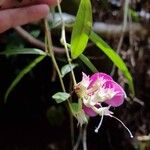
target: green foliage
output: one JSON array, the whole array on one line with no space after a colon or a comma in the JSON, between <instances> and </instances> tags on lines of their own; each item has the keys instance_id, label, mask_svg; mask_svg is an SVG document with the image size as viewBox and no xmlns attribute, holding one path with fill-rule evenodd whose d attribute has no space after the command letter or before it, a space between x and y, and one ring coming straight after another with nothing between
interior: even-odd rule
<instances>
[{"instance_id":1,"label":"green foliage","mask_svg":"<svg viewBox=\"0 0 150 150\"><path fill-rule=\"evenodd\" d=\"M33 37L37 38L39 36L41 31L39 29L35 29L30 32L30 33Z\"/></svg>"},{"instance_id":2,"label":"green foliage","mask_svg":"<svg viewBox=\"0 0 150 150\"><path fill-rule=\"evenodd\" d=\"M98 72L97 68L93 65L91 61L83 54L82 53L79 57L90 70L95 73L96 72Z\"/></svg>"},{"instance_id":3,"label":"green foliage","mask_svg":"<svg viewBox=\"0 0 150 150\"><path fill-rule=\"evenodd\" d=\"M77 103L71 103L71 108L73 113L77 113L80 109L79 108L79 104Z\"/></svg>"},{"instance_id":4,"label":"green foliage","mask_svg":"<svg viewBox=\"0 0 150 150\"><path fill-rule=\"evenodd\" d=\"M88 35L90 34L92 25L92 10L90 0L81 0L78 12L77 13L75 24L74 24L72 33L71 38L71 55L73 59L77 58L80 54L82 54L86 47L89 37Z\"/></svg>"},{"instance_id":5,"label":"green foliage","mask_svg":"<svg viewBox=\"0 0 150 150\"><path fill-rule=\"evenodd\" d=\"M108 44L99 36L96 33L92 32L91 31L90 37L91 41L97 45L109 58L122 72L127 79L128 81L129 87L132 93L133 95L134 93L134 89L133 80L131 75L126 65L122 59Z\"/></svg>"},{"instance_id":6,"label":"green foliage","mask_svg":"<svg viewBox=\"0 0 150 150\"><path fill-rule=\"evenodd\" d=\"M140 19L138 13L134 10L130 8L129 7L128 13L131 17L133 21L138 22L139 22Z\"/></svg>"},{"instance_id":7,"label":"green foliage","mask_svg":"<svg viewBox=\"0 0 150 150\"><path fill-rule=\"evenodd\" d=\"M70 72L76 67L79 65L77 64L70 64L72 65L68 64L64 66L61 68L61 73L62 77L63 77Z\"/></svg>"},{"instance_id":8,"label":"green foliage","mask_svg":"<svg viewBox=\"0 0 150 150\"><path fill-rule=\"evenodd\" d=\"M65 92L57 92L57 93L52 96L52 97L56 102L57 103L61 103L67 100L70 96L70 94Z\"/></svg>"},{"instance_id":9,"label":"green foliage","mask_svg":"<svg viewBox=\"0 0 150 150\"><path fill-rule=\"evenodd\" d=\"M45 54L44 56L39 56L35 59L22 70L12 82L8 88L5 95L4 103L8 102L7 101L7 99L10 93L15 87L24 76L29 72L40 62L45 58Z\"/></svg>"},{"instance_id":10,"label":"green foliage","mask_svg":"<svg viewBox=\"0 0 150 150\"><path fill-rule=\"evenodd\" d=\"M6 55L10 56L11 55L26 54L31 54L42 55L46 55L48 54L43 51L39 49L33 48L16 48L14 49L6 50L2 52L0 52L0 55Z\"/></svg>"}]
</instances>

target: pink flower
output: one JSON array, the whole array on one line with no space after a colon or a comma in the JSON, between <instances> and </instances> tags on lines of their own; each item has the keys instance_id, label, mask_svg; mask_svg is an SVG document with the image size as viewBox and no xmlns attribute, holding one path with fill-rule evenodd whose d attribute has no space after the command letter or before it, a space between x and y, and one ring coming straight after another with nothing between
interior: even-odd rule
<instances>
[{"instance_id":1,"label":"pink flower","mask_svg":"<svg viewBox=\"0 0 150 150\"><path fill-rule=\"evenodd\" d=\"M123 123L123 122L111 114L113 114L113 112L109 110L111 106L112 107L117 107L123 104L126 95L122 87L112 79L112 77L104 73L96 73L91 76L91 77L86 75L85 73L82 73L82 79L75 87L75 91L78 96L81 101L82 99L82 108L81 106L82 111L84 111L87 116L93 117L100 114L101 118L100 122L98 126L95 130L97 133L102 123L103 117L104 116L109 116L119 121L128 131L131 137L132 137L132 135L130 131ZM103 108L102 103L104 103L108 105L109 106L104 107ZM78 119L81 124L84 122L80 119ZM82 117L77 117L80 118Z\"/></svg>"},{"instance_id":2,"label":"pink flower","mask_svg":"<svg viewBox=\"0 0 150 150\"><path fill-rule=\"evenodd\" d=\"M77 93L79 97L83 99L83 109L88 116L96 116L97 114L98 113L93 110L93 107L95 107L98 109L102 106L100 106L103 102L111 106L116 107L120 106L124 101L124 99L126 95L122 87L113 80L112 77L104 73L96 73L94 74L90 77L83 73L82 81L79 83L78 84L75 89L76 89L76 93Z\"/></svg>"}]
</instances>

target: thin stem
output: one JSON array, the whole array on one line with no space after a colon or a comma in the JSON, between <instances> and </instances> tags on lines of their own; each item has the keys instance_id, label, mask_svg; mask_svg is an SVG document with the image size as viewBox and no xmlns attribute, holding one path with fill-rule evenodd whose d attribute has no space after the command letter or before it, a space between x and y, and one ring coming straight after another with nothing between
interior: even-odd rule
<instances>
[{"instance_id":1,"label":"thin stem","mask_svg":"<svg viewBox=\"0 0 150 150\"><path fill-rule=\"evenodd\" d=\"M69 51L66 40L65 29L65 23L62 16L62 11L60 5L59 0L57 0L57 4L59 13L61 18L62 26L62 32L61 41L64 46L67 58L68 62L71 68L71 63L72 59L70 58ZM73 69L71 69L71 72L74 85L76 85L76 81Z\"/></svg>"},{"instance_id":2,"label":"thin stem","mask_svg":"<svg viewBox=\"0 0 150 150\"><path fill-rule=\"evenodd\" d=\"M71 143L73 149L74 143L74 126L73 117L72 113L69 113L70 119L70 124L71 138Z\"/></svg>"},{"instance_id":3,"label":"thin stem","mask_svg":"<svg viewBox=\"0 0 150 150\"><path fill-rule=\"evenodd\" d=\"M74 122L73 118L73 114L71 113L69 113L70 119L70 128L71 134L71 138L72 150L74 145L75 140L74 137L74 124L73 120ZM71 93L72 91L73 82L72 84L72 78L68 79L70 80L69 92ZM69 101L72 102L72 97L70 97ZM71 77L71 74L70 75Z\"/></svg>"},{"instance_id":4,"label":"thin stem","mask_svg":"<svg viewBox=\"0 0 150 150\"><path fill-rule=\"evenodd\" d=\"M61 18L62 26L61 41L63 43L65 50L68 62L71 68L71 58L70 57L68 48L66 40L65 29L65 24L62 17L62 13L60 5L59 0L57 0L57 4L59 13ZM70 114L70 122L71 128L70 126L71 132L71 137L72 147L73 149L74 141L74 132L73 117L71 113ZM71 73L74 85L76 85L76 81L75 76L73 70L74 69L71 69ZM78 145L77 146L78 148Z\"/></svg>"},{"instance_id":5,"label":"thin stem","mask_svg":"<svg viewBox=\"0 0 150 150\"><path fill-rule=\"evenodd\" d=\"M119 54L121 49L124 37L125 32L127 25L128 10L129 4L129 0L125 0L124 7L124 14L123 21L122 30L119 42L117 48L117 53ZM114 75L116 67L117 66L113 65L111 73L110 73L112 77Z\"/></svg>"},{"instance_id":6,"label":"thin stem","mask_svg":"<svg viewBox=\"0 0 150 150\"><path fill-rule=\"evenodd\" d=\"M52 61L55 67L58 74L62 89L64 92L66 91L65 88L62 78L61 73L56 61L53 50L51 49L53 49L52 46L52 42L51 35L48 24L47 20L46 19L44 20L45 24L46 31L47 41L48 51L52 59Z\"/></svg>"},{"instance_id":7,"label":"thin stem","mask_svg":"<svg viewBox=\"0 0 150 150\"><path fill-rule=\"evenodd\" d=\"M79 130L79 134L77 140L77 141L73 149L73 150L77 150L80 144L82 137L82 127L80 126Z\"/></svg>"},{"instance_id":8,"label":"thin stem","mask_svg":"<svg viewBox=\"0 0 150 150\"><path fill-rule=\"evenodd\" d=\"M87 124L85 124L85 126L83 128L83 150L87 150Z\"/></svg>"}]
</instances>

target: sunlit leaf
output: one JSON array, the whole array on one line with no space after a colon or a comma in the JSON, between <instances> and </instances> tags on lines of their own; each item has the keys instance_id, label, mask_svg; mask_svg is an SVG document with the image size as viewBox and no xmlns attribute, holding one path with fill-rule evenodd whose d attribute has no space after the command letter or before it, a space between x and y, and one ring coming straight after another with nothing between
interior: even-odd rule
<instances>
[{"instance_id":1,"label":"sunlit leaf","mask_svg":"<svg viewBox=\"0 0 150 150\"><path fill-rule=\"evenodd\" d=\"M71 55L73 59L77 58L80 54L82 54L87 44L89 37L88 35L90 34L92 26L92 10L90 0L81 0L78 12L77 13L76 19L74 24L72 33L71 38Z\"/></svg>"},{"instance_id":2,"label":"sunlit leaf","mask_svg":"<svg viewBox=\"0 0 150 150\"><path fill-rule=\"evenodd\" d=\"M126 65L119 55L105 42L102 38L95 33L93 32L91 32L90 37L91 41L92 41L102 50L117 67L121 70L125 77L128 81L128 84L131 91L134 96L134 89L133 80L131 75Z\"/></svg>"},{"instance_id":3,"label":"sunlit leaf","mask_svg":"<svg viewBox=\"0 0 150 150\"><path fill-rule=\"evenodd\" d=\"M67 100L70 96L70 94L65 92L57 92L57 93L52 96L52 97L57 103L61 103Z\"/></svg>"},{"instance_id":4,"label":"sunlit leaf","mask_svg":"<svg viewBox=\"0 0 150 150\"><path fill-rule=\"evenodd\" d=\"M31 54L42 55L46 55L48 54L43 51L39 49L33 48L14 48L16 49L12 49L0 52L0 55L14 55L27 54Z\"/></svg>"},{"instance_id":5,"label":"sunlit leaf","mask_svg":"<svg viewBox=\"0 0 150 150\"><path fill-rule=\"evenodd\" d=\"M77 64L70 64L72 65L68 64L66 65L61 68L61 72L62 76L63 77L70 72L76 67L79 65Z\"/></svg>"},{"instance_id":6,"label":"sunlit leaf","mask_svg":"<svg viewBox=\"0 0 150 150\"><path fill-rule=\"evenodd\" d=\"M6 104L7 100L7 99L10 93L15 87L24 76L29 72L40 62L46 57L44 56L40 56L38 57L29 64L22 70L21 71L13 81L10 85L6 92L4 101Z\"/></svg>"}]
</instances>

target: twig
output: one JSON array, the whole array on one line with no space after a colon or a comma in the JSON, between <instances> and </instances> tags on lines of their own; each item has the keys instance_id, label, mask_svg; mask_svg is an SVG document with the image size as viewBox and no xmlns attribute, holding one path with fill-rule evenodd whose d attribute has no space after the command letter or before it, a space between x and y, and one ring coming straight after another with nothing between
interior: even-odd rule
<instances>
[{"instance_id":1,"label":"twig","mask_svg":"<svg viewBox=\"0 0 150 150\"><path fill-rule=\"evenodd\" d=\"M38 48L43 49L41 50L45 50L45 46L44 42L41 41L35 38L31 35L24 29L20 26L14 28L17 33L24 39L31 44L37 47ZM64 54L65 53L64 48L54 47L53 45L53 51L57 54Z\"/></svg>"},{"instance_id":2,"label":"twig","mask_svg":"<svg viewBox=\"0 0 150 150\"><path fill-rule=\"evenodd\" d=\"M82 127L80 126L79 130L79 134L77 140L77 141L73 149L73 150L77 150L80 144L82 137Z\"/></svg>"},{"instance_id":3,"label":"twig","mask_svg":"<svg viewBox=\"0 0 150 150\"><path fill-rule=\"evenodd\" d=\"M83 144L83 150L87 150L87 124L85 124L83 128L83 138L82 136Z\"/></svg>"},{"instance_id":4,"label":"twig","mask_svg":"<svg viewBox=\"0 0 150 150\"><path fill-rule=\"evenodd\" d=\"M118 45L116 53L117 51L118 55L120 52L124 37L125 32L127 25L128 11L129 4L129 0L125 0L124 7L124 13L123 24L122 28L121 35ZM116 66L113 64L112 70L110 74L112 75L110 76L113 76L115 72Z\"/></svg>"},{"instance_id":5,"label":"twig","mask_svg":"<svg viewBox=\"0 0 150 150\"><path fill-rule=\"evenodd\" d=\"M62 32L61 35L61 41L64 46L67 58L69 64L71 67L72 61L72 60L70 56L69 51L67 44L66 38L65 23L62 16L62 12L61 7L59 1L60 0L57 0L58 12L59 10L60 18L62 23L61 32ZM71 73L73 81L73 84L76 85L76 80L75 75L73 69L71 69Z\"/></svg>"}]
</instances>

